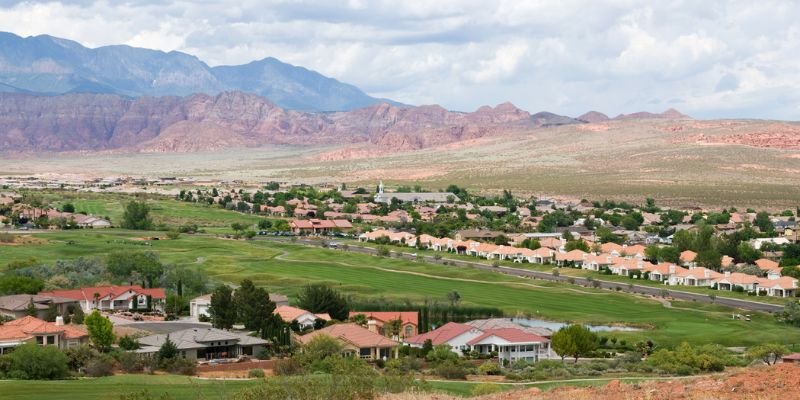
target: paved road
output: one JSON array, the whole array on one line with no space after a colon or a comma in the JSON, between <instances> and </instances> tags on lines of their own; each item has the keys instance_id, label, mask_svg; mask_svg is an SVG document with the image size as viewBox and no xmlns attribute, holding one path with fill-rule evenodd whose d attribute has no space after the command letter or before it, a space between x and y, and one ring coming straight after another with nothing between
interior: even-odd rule
<instances>
[{"instance_id":1,"label":"paved road","mask_svg":"<svg viewBox=\"0 0 800 400\"><path fill-rule=\"evenodd\" d=\"M752 311L775 312L781 311L783 307L778 305L718 296L712 301L708 295L670 289L666 287L656 287L636 285L631 286L625 283L606 281L595 279L591 280L582 277L562 276L554 276L550 273L503 266L495 267L489 264L484 263L444 258L437 260L432 256L427 255L422 257L426 262L437 263L448 261L448 265L457 268L473 268L491 272L508 274L514 276L569 283L573 282L577 285L588 286L599 284L599 288L614 290L618 288L624 292L646 294L660 297L665 289L667 295L675 299L718 304ZM373 255L377 253L377 249L348 244L348 251ZM320 241L298 238L296 242L300 244L318 246ZM412 253L402 252L403 258L411 260L417 259ZM276 238L258 237L262 240L286 240Z\"/></svg>"}]
</instances>

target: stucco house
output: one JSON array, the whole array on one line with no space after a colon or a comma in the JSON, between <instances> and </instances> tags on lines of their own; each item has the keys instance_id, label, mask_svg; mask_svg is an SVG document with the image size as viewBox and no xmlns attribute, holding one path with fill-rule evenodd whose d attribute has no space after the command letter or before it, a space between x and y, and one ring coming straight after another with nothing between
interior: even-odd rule
<instances>
[{"instance_id":1,"label":"stucco house","mask_svg":"<svg viewBox=\"0 0 800 400\"><path fill-rule=\"evenodd\" d=\"M446 344L457 354L462 355L470 350L468 343L471 340L483 334L483 331L470 325L452 322L450 322L434 330L419 335L404 339L403 343L412 347L417 347L421 348L427 340L431 340L433 346Z\"/></svg>"},{"instance_id":2,"label":"stucco house","mask_svg":"<svg viewBox=\"0 0 800 400\"><path fill-rule=\"evenodd\" d=\"M0 296L0 316L4 316L16 319L21 318L28 315L28 309L31 302L36 310L36 317L42 319L46 319L46 314L51 304L55 304L57 315L63 315L67 313L67 308L71 306L79 306L78 301L73 299L59 297L21 294L15 295Z\"/></svg>"},{"instance_id":3,"label":"stucco house","mask_svg":"<svg viewBox=\"0 0 800 400\"><path fill-rule=\"evenodd\" d=\"M395 339L400 338L405 338L414 336L418 334L418 329L419 313L415 311L394 311L372 312L351 311L348 316L352 318L358 315L364 315L367 320L367 329L383 335L387 337L393 337L392 332L386 329L386 324L395 321L399 321L399 330Z\"/></svg>"},{"instance_id":4,"label":"stucco house","mask_svg":"<svg viewBox=\"0 0 800 400\"><path fill-rule=\"evenodd\" d=\"M192 360L205 359L234 358L244 355L251 356L256 355L265 347L268 342L262 339L244 334L212 328L192 328L165 334L158 334L144 337L137 339L142 347L134 351L140 354L156 354L167 338L175 344L181 356Z\"/></svg>"},{"instance_id":5,"label":"stucco house","mask_svg":"<svg viewBox=\"0 0 800 400\"><path fill-rule=\"evenodd\" d=\"M301 329L313 328L317 319L321 319L329 322L332 318L326 314L315 314L305 310L287 305L276 307L274 313L281 317L284 322L289 323L296 321L298 325Z\"/></svg>"},{"instance_id":6,"label":"stucco house","mask_svg":"<svg viewBox=\"0 0 800 400\"><path fill-rule=\"evenodd\" d=\"M398 357L398 349L399 343L380 334L369 330L353 323L345 323L341 324L335 324L298 337L298 341L303 344L307 344L315 338L321 335L329 336L339 342L343 348L343 355L347 356L356 357L367 360L389 359Z\"/></svg>"},{"instance_id":7,"label":"stucco house","mask_svg":"<svg viewBox=\"0 0 800 400\"><path fill-rule=\"evenodd\" d=\"M160 288L143 288L138 285L125 285L121 286L108 286L86 287L78 289L60 290L39 293L40 296L47 296L65 298L77 300L84 311L89 312L96 309L104 311L116 311L145 310L149 307L156 310L162 310L166 296L164 289Z\"/></svg>"},{"instance_id":8,"label":"stucco house","mask_svg":"<svg viewBox=\"0 0 800 400\"><path fill-rule=\"evenodd\" d=\"M68 325L64 325L63 320L59 317L55 323L46 321L30 316L23 317L0 325L0 354L3 354L18 346L28 343L35 343L43 346L48 345L52 345L62 349L78 346L88 343L89 337L88 333L82 329L75 326Z\"/></svg>"},{"instance_id":9,"label":"stucco house","mask_svg":"<svg viewBox=\"0 0 800 400\"><path fill-rule=\"evenodd\" d=\"M211 302L211 294L207 294L195 298L190 301L190 316L196 319L201 316L210 317L209 309ZM288 297L280 294L270 293L268 298L278 306L288 306L289 302Z\"/></svg>"}]
</instances>

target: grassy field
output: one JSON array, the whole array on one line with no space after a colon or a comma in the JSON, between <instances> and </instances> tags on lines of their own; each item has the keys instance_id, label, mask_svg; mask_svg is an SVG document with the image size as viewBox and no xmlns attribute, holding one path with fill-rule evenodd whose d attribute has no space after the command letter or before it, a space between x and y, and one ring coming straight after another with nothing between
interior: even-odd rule
<instances>
[{"instance_id":1,"label":"grassy field","mask_svg":"<svg viewBox=\"0 0 800 400\"><path fill-rule=\"evenodd\" d=\"M137 196L146 200L151 209L151 215L155 224L164 224L170 226L174 226L186 224L196 224L202 227L228 227L235 222L246 224L255 224L261 217L254 215L238 213L207 205L177 201L160 195L153 195L149 194ZM77 212L109 217L113 224L119 224L122 219L124 206L135 197L128 194L94 193L63 191L36 191L36 195L41 195L45 203L57 208L66 203L72 203L75 207Z\"/></svg>"},{"instance_id":2,"label":"grassy field","mask_svg":"<svg viewBox=\"0 0 800 400\"><path fill-rule=\"evenodd\" d=\"M254 381L212 381L173 375L119 375L110 377L57 381L6 381L0 382L0 391L3 399L26 400L55 399L62 400L108 400L119 399L121 395L139 392L146 390L151 394L158 396L168 392L170 400L211 400L216 399L225 400L238 390L256 384Z\"/></svg>"},{"instance_id":3,"label":"grassy field","mask_svg":"<svg viewBox=\"0 0 800 400\"><path fill-rule=\"evenodd\" d=\"M273 291L294 297L299 289L311 282L325 282L350 295L362 298L383 298L401 301L421 302L426 300L446 303L446 293L457 289L464 304L498 307L508 315L524 315L553 320L605 324L621 323L651 328L640 332L614 333L618 337L633 340L649 338L663 345L673 345L685 340L695 343L718 343L732 346L769 342L800 343L800 329L778 325L770 315L752 312L752 322L730 320L730 309L707 309L688 302L679 309L665 308L660 302L635 296L544 281L519 278L496 273L389 258L382 258L337 250L260 240L249 241L221 239L211 236L183 235L177 240L142 241L136 239L150 234L117 230L82 231L45 233L36 235L44 241L40 244L3 247L1 264L10 259L34 257L47 262L83 256L100 257L116 249L143 249L156 251L165 262L187 265L203 269L215 280L234 283L249 278ZM752 335L757 328L759 335Z\"/></svg>"}]
</instances>

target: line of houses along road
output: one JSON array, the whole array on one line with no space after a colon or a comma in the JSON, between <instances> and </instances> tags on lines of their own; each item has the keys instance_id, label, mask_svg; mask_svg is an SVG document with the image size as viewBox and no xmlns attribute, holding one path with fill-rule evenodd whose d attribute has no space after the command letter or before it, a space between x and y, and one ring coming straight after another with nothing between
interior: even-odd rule
<instances>
[{"instance_id":1,"label":"line of houses along road","mask_svg":"<svg viewBox=\"0 0 800 400\"><path fill-rule=\"evenodd\" d=\"M450 322L422 334L419 325L419 313L415 311L350 311L351 320L333 324L314 330L320 320L327 322L332 318L326 314L315 314L290 305L287 297L273 293L269 296L276 304L275 314L289 324L295 324L307 334L291 336L295 344L302 345L321 335L328 336L341 343L345 355L370 360L398 358L400 346L423 347L428 340L433 345L447 345L458 355L477 354L497 357L502 362L522 359L531 362L556 357L550 347L551 330L546 327L537 327L509 318L480 319L462 323ZM0 296L0 315L14 319L0 326L0 354L6 353L25 343L34 343L44 346L52 345L63 349L89 343L89 335L81 325L65 323L65 316L79 308L87 314L97 309L119 320L138 313L162 312L166 299L163 288L143 288L137 285L103 286L45 292L34 295ZM144 357L153 356L169 337L183 357L200 361L206 360L255 356L268 345L268 341L242 332L217 329L195 323L193 327L139 338L140 348L134 351ZM190 305L191 317L194 321L209 315L210 295L194 298ZM51 307L55 308L59 316L52 323L45 320Z\"/></svg>"},{"instance_id":2,"label":"line of houses along road","mask_svg":"<svg viewBox=\"0 0 800 400\"><path fill-rule=\"evenodd\" d=\"M645 259L645 245L621 245L614 243L600 243L598 252L586 252L578 249L565 251L566 240L559 234L538 233L525 236L539 240L541 247L535 250L507 245L500 245L458 238L439 238L425 234L418 237L408 232L396 232L383 229L378 229L359 235L359 241L386 241L398 245L476 257L489 260L506 260L518 263L552 264L561 267L578 267L588 270L660 282L670 286L688 286L713 288L726 291L740 291L775 297L792 297L798 292L798 279L781 275L781 268L777 262L762 258L754 262L763 275L759 276L737 272L719 272L696 265L697 253L687 250L680 253L680 263L653 263ZM723 268L732 267L733 259L724 255L720 261ZM587 243L590 248L597 247L592 243Z\"/></svg>"}]
</instances>

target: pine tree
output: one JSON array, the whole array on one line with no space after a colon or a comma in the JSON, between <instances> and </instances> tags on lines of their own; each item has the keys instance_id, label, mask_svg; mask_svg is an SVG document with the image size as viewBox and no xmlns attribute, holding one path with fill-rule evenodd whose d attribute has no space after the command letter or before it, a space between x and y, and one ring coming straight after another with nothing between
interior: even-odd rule
<instances>
[{"instance_id":1,"label":"pine tree","mask_svg":"<svg viewBox=\"0 0 800 400\"><path fill-rule=\"evenodd\" d=\"M26 310L26 315L34 317L37 317L38 313L31 296L28 306L27 306Z\"/></svg>"}]
</instances>

